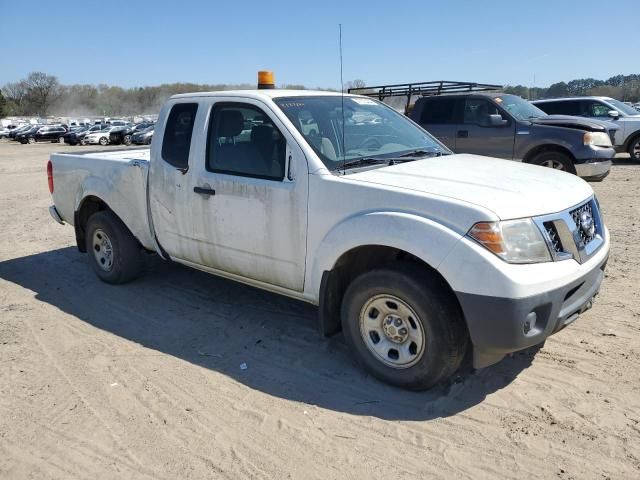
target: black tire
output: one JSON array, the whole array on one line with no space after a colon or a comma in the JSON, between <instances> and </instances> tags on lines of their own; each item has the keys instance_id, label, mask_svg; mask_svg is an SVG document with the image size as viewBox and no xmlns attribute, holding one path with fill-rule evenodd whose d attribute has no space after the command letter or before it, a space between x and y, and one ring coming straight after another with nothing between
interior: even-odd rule
<instances>
[{"instance_id":1,"label":"black tire","mask_svg":"<svg viewBox=\"0 0 640 480\"><path fill-rule=\"evenodd\" d=\"M140 245L122 221L112 211L101 211L92 215L88 220L86 227L86 244L87 254L92 267L99 278L106 283L115 284L122 284L133 280L139 276L142 269L142 258ZM111 267L107 269L100 265L96 253L100 248L94 248L94 237L96 233L104 240L105 234L110 244L112 262Z\"/></svg>"},{"instance_id":2,"label":"black tire","mask_svg":"<svg viewBox=\"0 0 640 480\"><path fill-rule=\"evenodd\" d=\"M443 285L442 281L426 270L412 264L402 264L401 268L393 267L379 269L364 273L352 281L344 295L341 312L343 331L348 345L359 363L374 376L384 382L400 387L412 390L425 390L449 378L459 367L465 355L468 339L468 333L458 303L449 289ZM424 332L424 350L411 366L400 368L387 365L370 350L364 338L367 334L361 334L360 317L366 305L373 299L390 295L406 303L416 314ZM380 316L380 326L386 319Z\"/></svg>"},{"instance_id":3,"label":"black tire","mask_svg":"<svg viewBox=\"0 0 640 480\"><path fill-rule=\"evenodd\" d=\"M636 161L640 161L640 136L639 136L629 142L628 150L627 150L630 156L630 159Z\"/></svg>"},{"instance_id":4,"label":"black tire","mask_svg":"<svg viewBox=\"0 0 640 480\"><path fill-rule=\"evenodd\" d=\"M544 166L548 168L552 168L568 172L569 173L576 174L576 170L572 158L566 154L561 152L551 150L549 151L542 152L534 156L528 163L535 165ZM549 164L554 163L553 167Z\"/></svg>"},{"instance_id":5,"label":"black tire","mask_svg":"<svg viewBox=\"0 0 640 480\"><path fill-rule=\"evenodd\" d=\"M127 146L131 145L132 141L131 139L131 135L126 135L123 137L123 141L122 143Z\"/></svg>"}]
</instances>

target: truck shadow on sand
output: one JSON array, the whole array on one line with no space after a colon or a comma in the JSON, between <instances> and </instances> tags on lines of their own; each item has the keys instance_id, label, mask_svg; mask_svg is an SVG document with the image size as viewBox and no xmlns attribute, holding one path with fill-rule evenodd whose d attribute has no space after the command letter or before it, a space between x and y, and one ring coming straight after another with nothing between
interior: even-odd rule
<instances>
[{"instance_id":1,"label":"truck shadow on sand","mask_svg":"<svg viewBox=\"0 0 640 480\"><path fill-rule=\"evenodd\" d=\"M337 411L394 420L426 420L454 415L482 402L488 395L506 386L531 364L537 349L526 350L482 371L462 373L449 385L436 388L428 392L409 392L384 385L362 371L351 358L341 334L325 340L316 329L316 308L306 304L163 261L154 256L148 257L145 275L137 281L123 286L112 286L101 283L92 272L84 256L74 246L0 262L0 278L35 292L36 299L51 305L93 326L145 347L224 374L249 387L274 396Z\"/></svg>"}]
</instances>

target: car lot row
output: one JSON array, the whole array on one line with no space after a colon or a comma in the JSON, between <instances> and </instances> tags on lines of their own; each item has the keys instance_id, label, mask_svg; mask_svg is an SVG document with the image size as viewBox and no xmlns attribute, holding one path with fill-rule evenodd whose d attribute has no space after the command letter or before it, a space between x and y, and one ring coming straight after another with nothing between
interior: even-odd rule
<instances>
[{"instance_id":1,"label":"car lot row","mask_svg":"<svg viewBox=\"0 0 640 480\"><path fill-rule=\"evenodd\" d=\"M93 125L76 125L72 126L62 125L24 125L13 128L0 130L0 138L5 137L23 144L31 144L39 142L58 142L73 145L100 145L119 144L128 145L132 144L147 145L151 143L155 124L151 122L144 122L135 124L123 121L116 123L104 123Z\"/></svg>"}]
</instances>

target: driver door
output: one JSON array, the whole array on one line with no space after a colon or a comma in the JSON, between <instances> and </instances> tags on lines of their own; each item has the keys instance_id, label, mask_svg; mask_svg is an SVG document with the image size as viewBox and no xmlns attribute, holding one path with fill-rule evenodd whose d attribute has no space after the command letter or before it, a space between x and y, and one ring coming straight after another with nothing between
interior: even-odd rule
<instances>
[{"instance_id":1,"label":"driver door","mask_svg":"<svg viewBox=\"0 0 640 480\"><path fill-rule=\"evenodd\" d=\"M225 98L211 103L209 113L200 131L206 132L190 170L189 212L192 218L189 235L193 242L190 261L203 266L287 289L303 291L306 251L308 185L308 167L304 154L288 131L269 107L257 100Z\"/></svg>"}]
</instances>

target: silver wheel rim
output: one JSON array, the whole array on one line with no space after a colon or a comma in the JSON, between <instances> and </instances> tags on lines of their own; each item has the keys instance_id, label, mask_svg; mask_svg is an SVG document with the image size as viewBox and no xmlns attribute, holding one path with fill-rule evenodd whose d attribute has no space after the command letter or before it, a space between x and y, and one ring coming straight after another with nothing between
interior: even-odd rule
<instances>
[{"instance_id":1,"label":"silver wheel rim","mask_svg":"<svg viewBox=\"0 0 640 480\"><path fill-rule=\"evenodd\" d=\"M100 229L96 229L93 235L92 242L93 252L97 263L101 269L107 272L112 270L113 265L113 259L114 257L112 244L110 238L106 235L104 231Z\"/></svg>"},{"instance_id":2,"label":"silver wheel rim","mask_svg":"<svg viewBox=\"0 0 640 480\"><path fill-rule=\"evenodd\" d=\"M541 163L541 166L560 170L564 170L564 165L560 162L556 160L550 159L552 160L547 160Z\"/></svg>"},{"instance_id":3,"label":"silver wheel rim","mask_svg":"<svg viewBox=\"0 0 640 480\"><path fill-rule=\"evenodd\" d=\"M639 141L637 142L636 142L631 153L632 158L636 159L640 159L640 141Z\"/></svg>"},{"instance_id":4,"label":"silver wheel rim","mask_svg":"<svg viewBox=\"0 0 640 480\"><path fill-rule=\"evenodd\" d=\"M100 137L99 143L104 146L105 145L107 144L107 140L103 137L101 139Z\"/></svg>"},{"instance_id":5,"label":"silver wheel rim","mask_svg":"<svg viewBox=\"0 0 640 480\"><path fill-rule=\"evenodd\" d=\"M414 310L404 301L392 295L384 294L372 297L362 307L359 317L359 325L361 336L368 350L380 361L387 366L398 369L406 369L416 364L423 357L426 340L423 326Z\"/></svg>"}]
</instances>

